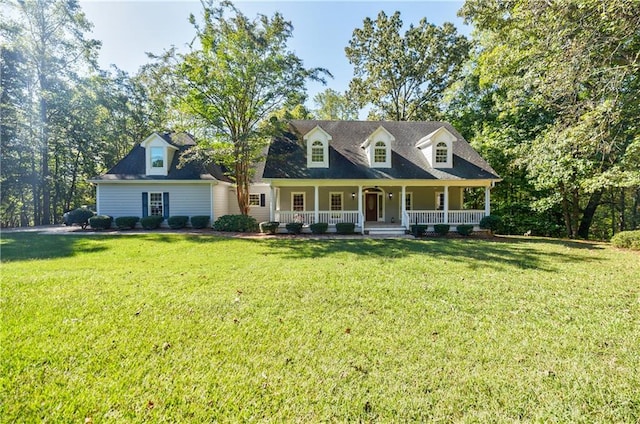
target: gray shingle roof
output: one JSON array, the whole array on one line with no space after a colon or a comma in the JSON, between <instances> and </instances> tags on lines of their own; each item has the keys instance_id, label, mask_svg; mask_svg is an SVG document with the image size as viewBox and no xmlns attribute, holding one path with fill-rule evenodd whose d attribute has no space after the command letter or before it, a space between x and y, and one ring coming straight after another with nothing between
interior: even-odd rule
<instances>
[{"instance_id":1,"label":"gray shingle roof","mask_svg":"<svg viewBox=\"0 0 640 424\"><path fill-rule=\"evenodd\" d=\"M501 179L495 171L449 123L432 121L424 122L336 121L303 120L290 121L290 131L283 136L274 139L270 146L263 174L264 179L427 179L448 180ZM433 169L423 154L415 145L422 138L443 126L458 139L453 144L453 168L443 169ZM392 146L391 168L371 168L361 144L381 125L396 138ZM306 149L302 136L318 125L332 137L329 146L329 168L307 168Z\"/></svg>"},{"instance_id":2,"label":"gray shingle roof","mask_svg":"<svg viewBox=\"0 0 640 424\"><path fill-rule=\"evenodd\" d=\"M196 144L192 136L185 133L165 133L159 135L170 144L178 148L173 157L167 176L151 175L146 175L145 149L138 144L119 162L105 174L95 178L96 181L147 180L216 180L229 182L230 180L225 174L224 169L220 166L216 164L205 164L199 161L189 161L179 168L180 155Z\"/></svg>"}]
</instances>

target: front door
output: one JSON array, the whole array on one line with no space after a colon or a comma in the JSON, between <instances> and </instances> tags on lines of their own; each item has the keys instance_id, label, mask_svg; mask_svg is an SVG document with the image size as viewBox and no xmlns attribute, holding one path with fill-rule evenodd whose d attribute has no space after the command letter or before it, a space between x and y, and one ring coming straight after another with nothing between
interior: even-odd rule
<instances>
[{"instance_id":1,"label":"front door","mask_svg":"<svg viewBox=\"0 0 640 424\"><path fill-rule=\"evenodd\" d=\"M366 221L378 221L378 193L365 193L365 213Z\"/></svg>"}]
</instances>

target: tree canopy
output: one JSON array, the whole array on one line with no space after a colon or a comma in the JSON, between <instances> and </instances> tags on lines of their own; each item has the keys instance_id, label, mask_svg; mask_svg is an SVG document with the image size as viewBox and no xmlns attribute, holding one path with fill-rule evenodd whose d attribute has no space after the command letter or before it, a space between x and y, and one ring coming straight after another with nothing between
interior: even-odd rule
<instances>
[{"instance_id":1,"label":"tree canopy","mask_svg":"<svg viewBox=\"0 0 640 424\"><path fill-rule=\"evenodd\" d=\"M195 123L204 125L210 130L210 134L200 134L200 154L214 156L225 161L237 186L237 200L241 213L247 214L249 209L249 187L254 165L274 129L268 122L267 118L276 111L285 107L292 107L304 101L305 84L308 79L323 81L324 76L330 74L325 69L305 69L300 58L287 49L287 42L292 35L293 26L278 12L271 17L260 15L255 19L248 18L229 3L223 3L217 6L210 2L204 4L202 23L191 15L191 21L196 29L199 46L193 45L192 51L182 56L178 69L180 81L184 86L185 94L180 103L182 110L194 117Z\"/></svg>"},{"instance_id":2,"label":"tree canopy","mask_svg":"<svg viewBox=\"0 0 640 424\"><path fill-rule=\"evenodd\" d=\"M441 109L440 105L443 93L457 77L468 55L469 45L467 38L458 34L453 24L447 23L440 27L429 23L423 17L417 26L412 25L401 35L403 24L399 11L388 17L384 12L380 12L375 21L368 17L364 20L362 28L355 29L349 44L345 49L348 60L354 67L354 75L349 88L350 95L361 108L372 104L371 118L400 121L409 120L433 120L441 117Z\"/></svg>"},{"instance_id":3,"label":"tree canopy","mask_svg":"<svg viewBox=\"0 0 640 424\"><path fill-rule=\"evenodd\" d=\"M507 2L468 0L460 13L479 30L478 40L481 50L476 62L479 86L490 88L495 95L493 107L498 118L493 124L493 134L523 133L515 151L514 165L525 170L537 192L537 198L530 199L539 210L549 210L557 205L561 209L567 235L587 238L594 215L607 190L638 187L640 179L637 155L640 138L638 129L640 57L640 3L616 0L605 3L597 0L557 2L542 2L531 0Z\"/></svg>"}]
</instances>

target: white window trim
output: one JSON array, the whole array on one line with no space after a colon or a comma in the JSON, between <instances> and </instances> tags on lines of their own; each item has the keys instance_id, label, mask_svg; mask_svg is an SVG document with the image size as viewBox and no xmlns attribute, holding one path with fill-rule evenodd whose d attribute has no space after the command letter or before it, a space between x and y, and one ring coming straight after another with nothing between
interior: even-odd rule
<instances>
[{"instance_id":1,"label":"white window trim","mask_svg":"<svg viewBox=\"0 0 640 424\"><path fill-rule=\"evenodd\" d=\"M432 168L453 168L453 143L456 142L457 138L443 126L435 131L427 135L418 141L416 145L422 152ZM440 142L445 143L447 147L447 161L445 162L436 163L436 147Z\"/></svg>"},{"instance_id":2,"label":"white window trim","mask_svg":"<svg viewBox=\"0 0 640 424\"><path fill-rule=\"evenodd\" d=\"M372 150L372 163L374 167L390 167L389 162L390 162L389 153L390 155L389 148L389 143L382 140L378 140L373 143ZM384 147L385 155L385 161L376 161L376 150L382 150L382 147L377 146L381 143Z\"/></svg>"},{"instance_id":3,"label":"white window trim","mask_svg":"<svg viewBox=\"0 0 640 424\"><path fill-rule=\"evenodd\" d=\"M249 196L249 206L254 207L264 207L260 205L261 195L260 193L250 193ZM251 201L251 196L257 196L257 202L256 204L252 204Z\"/></svg>"},{"instance_id":4,"label":"white window trim","mask_svg":"<svg viewBox=\"0 0 640 424\"><path fill-rule=\"evenodd\" d=\"M434 164L444 166L448 161L449 163L449 151L450 151L449 147L445 141L440 141L435 145L434 154ZM438 161L438 151L443 149L445 154L444 161ZM444 147L440 147L440 145L444 145Z\"/></svg>"},{"instance_id":5,"label":"white window trim","mask_svg":"<svg viewBox=\"0 0 640 424\"><path fill-rule=\"evenodd\" d=\"M171 162L178 148L168 143L156 133L154 133L139 144L140 146L145 149L145 167L146 175L158 175L167 176L170 168ZM159 148L163 149L163 167L152 167L152 156L151 152L153 148Z\"/></svg>"},{"instance_id":6,"label":"white window trim","mask_svg":"<svg viewBox=\"0 0 640 424\"><path fill-rule=\"evenodd\" d=\"M310 162L310 167L327 167L327 155L328 151L327 147L327 143L317 139L314 139L310 144L309 154ZM313 152L315 143L320 143L322 150L322 160L318 161L313 160Z\"/></svg>"},{"instance_id":7,"label":"white window trim","mask_svg":"<svg viewBox=\"0 0 640 424\"><path fill-rule=\"evenodd\" d=\"M413 192L405 192L405 206L404 204L405 210L414 210L413 203ZM406 201L409 200L409 205L410 209L406 209Z\"/></svg>"},{"instance_id":8,"label":"white window trim","mask_svg":"<svg viewBox=\"0 0 640 424\"><path fill-rule=\"evenodd\" d=\"M164 196L163 192L148 192L148 216L164 216ZM154 215L152 212L153 205L152 204L152 198L151 200L153 194L156 194L160 196L160 209L161 213L158 215Z\"/></svg>"},{"instance_id":9,"label":"white window trim","mask_svg":"<svg viewBox=\"0 0 640 424\"><path fill-rule=\"evenodd\" d=\"M369 162L369 166L372 168L391 168L392 151L391 147L395 140L394 136L382 126L380 126L361 144L361 148L365 149L366 155ZM386 153L386 157L384 162L375 162L375 145L379 142L385 143Z\"/></svg>"},{"instance_id":10,"label":"white window trim","mask_svg":"<svg viewBox=\"0 0 640 424\"><path fill-rule=\"evenodd\" d=\"M445 202L444 195L444 191L436 191L435 194L435 209L438 210L444 210L445 207L444 202ZM439 208L440 202L440 196L443 196L442 209Z\"/></svg>"},{"instance_id":11,"label":"white window trim","mask_svg":"<svg viewBox=\"0 0 640 424\"><path fill-rule=\"evenodd\" d=\"M340 209L335 211L343 211L344 209L344 193L342 192L330 192L329 195L329 207L330 211L334 211L331 209L332 207L332 199L334 195L338 195L340 198Z\"/></svg>"},{"instance_id":12,"label":"white window trim","mask_svg":"<svg viewBox=\"0 0 640 424\"><path fill-rule=\"evenodd\" d=\"M307 168L329 168L329 144L332 139L331 135L330 135L319 126L317 126L303 136L304 141L306 142L307 162ZM319 141L323 146L323 161L312 161L312 144Z\"/></svg>"},{"instance_id":13,"label":"white window trim","mask_svg":"<svg viewBox=\"0 0 640 424\"><path fill-rule=\"evenodd\" d=\"M292 192L291 195L291 204L290 202L291 207L291 211L295 211L294 206L294 196L297 195L302 195L303 203L303 207L302 211L307 211L306 204L306 193L304 192Z\"/></svg>"}]
</instances>

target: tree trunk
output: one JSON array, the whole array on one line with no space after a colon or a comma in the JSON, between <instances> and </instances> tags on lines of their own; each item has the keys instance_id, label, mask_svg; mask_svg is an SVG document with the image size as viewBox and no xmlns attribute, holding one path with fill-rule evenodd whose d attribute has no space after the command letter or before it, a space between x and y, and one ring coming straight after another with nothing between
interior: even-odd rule
<instances>
[{"instance_id":1,"label":"tree trunk","mask_svg":"<svg viewBox=\"0 0 640 424\"><path fill-rule=\"evenodd\" d=\"M567 194L563 186L560 187L562 198L561 204L562 206L562 211L565 224L566 231L568 237L573 238L573 233L571 221L571 212L570 203L567 198Z\"/></svg>"},{"instance_id":2,"label":"tree trunk","mask_svg":"<svg viewBox=\"0 0 640 424\"><path fill-rule=\"evenodd\" d=\"M620 210L620 214L619 231L624 231L626 228L626 189L621 187L620 192L620 201L619 206Z\"/></svg>"},{"instance_id":3,"label":"tree trunk","mask_svg":"<svg viewBox=\"0 0 640 424\"><path fill-rule=\"evenodd\" d=\"M640 218L639 214L640 210L640 188L638 188L635 192L633 209L632 216L632 228L633 230L638 229Z\"/></svg>"},{"instance_id":4,"label":"tree trunk","mask_svg":"<svg viewBox=\"0 0 640 424\"><path fill-rule=\"evenodd\" d=\"M47 105L45 97L47 90L47 86L44 75L40 75L40 103L41 147L41 176L42 204L42 216L41 225L49 225L51 221L50 216L50 200L49 181L48 150Z\"/></svg>"},{"instance_id":5,"label":"tree trunk","mask_svg":"<svg viewBox=\"0 0 640 424\"><path fill-rule=\"evenodd\" d=\"M600 202L603 192L602 188L591 194L587 205L583 213L577 235L584 239L588 239L589 235L589 231L597 208Z\"/></svg>"}]
</instances>

